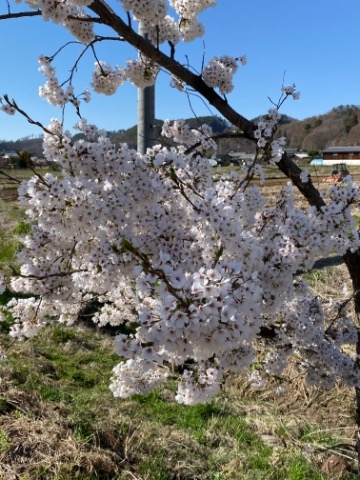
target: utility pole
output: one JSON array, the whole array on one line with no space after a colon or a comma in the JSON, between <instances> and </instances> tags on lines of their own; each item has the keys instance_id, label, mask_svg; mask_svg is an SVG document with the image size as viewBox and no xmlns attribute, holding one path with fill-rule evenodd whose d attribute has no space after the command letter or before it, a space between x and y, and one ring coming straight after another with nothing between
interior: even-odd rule
<instances>
[{"instance_id":1,"label":"utility pole","mask_svg":"<svg viewBox=\"0 0 360 480\"><path fill-rule=\"evenodd\" d=\"M142 154L146 153L147 148L150 148L154 145L156 132L155 125L155 85L143 88L138 88L137 111L137 151ZM144 36L146 38L143 34L141 23L139 25L139 34Z\"/></svg>"}]
</instances>

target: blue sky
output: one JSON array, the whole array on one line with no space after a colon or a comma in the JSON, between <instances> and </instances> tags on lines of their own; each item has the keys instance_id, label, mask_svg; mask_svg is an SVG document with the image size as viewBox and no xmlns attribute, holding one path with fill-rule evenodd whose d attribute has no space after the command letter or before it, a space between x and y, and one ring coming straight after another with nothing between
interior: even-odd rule
<instances>
[{"instance_id":1,"label":"blue sky","mask_svg":"<svg viewBox=\"0 0 360 480\"><path fill-rule=\"evenodd\" d=\"M359 56L360 38L359 34L360 12L360 0L278 0L271 2L263 0L218 0L217 5L202 14L200 20L205 24L206 34L201 40L176 48L176 58L181 62L189 62L193 68L200 70L203 53L206 61L215 56L226 54L236 56L247 55L248 65L240 68L235 79L235 89L228 97L229 103L243 115L250 119L265 112L271 106L268 97L278 100L284 75L286 84L295 83L302 95L299 101L288 100L281 111L298 119L324 113L339 105L360 104L360 61ZM61 27L35 17L0 22L0 39L2 64L0 78L0 96L6 93L35 119L47 125L52 117L61 117L61 112L38 97L38 87L45 82L38 70L37 56L41 54L50 56L72 37ZM82 115L92 123L108 130L128 128L136 124L136 89L129 84L119 88L115 96L106 97L93 94L93 101L82 108ZM199 115L217 114L199 99L193 97L191 107L186 96L170 88L168 75L160 74L156 87L156 118L185 118L193 116L191 108ZM11 140L42 133L35 127L30 125L18 115L12 117L2 114L0 118L0 139ZM136 57L136 53L121 42L109 43L99 45L98 56L112 64L125 64L126 59ZM64 50L55 64L60 79L65 81L74 62L81 50L78 45L71 45ZM89 86L94 60L89 53L81 62L74 82L78 92ZM66 125L70 130L76 121L75 115L69 110L66 114ZM121 6L118 1L115 6L121 11Z\"/></svg>"}]
</instances>

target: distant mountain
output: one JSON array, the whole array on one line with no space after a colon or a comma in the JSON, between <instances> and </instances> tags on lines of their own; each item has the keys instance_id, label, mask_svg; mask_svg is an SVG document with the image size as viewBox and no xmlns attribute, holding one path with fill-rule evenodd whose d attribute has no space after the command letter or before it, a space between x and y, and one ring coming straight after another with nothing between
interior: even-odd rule
<instances>
[{"instance_id":1,"label":"distant mountain","mask_svg":"<svg viewBox=\"0 0 360 480\"><path fill-rule=\"evenodd\" d=\"M279 126L277 136L283 136L287 138L287 146L304 150L322 150L330 146L345 146L360 145L360 106L352 105L341 106L334 108L326 114L310 117L300 121L298 120Z\"/></svg>"},{"instance_id":2,"label":"distant mountain","mask_svg":"<svg viewBox=\"0 0 360 480\"><path fill-rule=\"evenodd\" d=\"M213 132L216 134L224 132L229 127L229 123L223 119L219 117L215 116L202 116L200 117L184 119L185 122L192 128L197 128L204 124L211 126ZM126 143L132 148L136 148L137 144L137 127L136 125L126 130L121 130L114 132L109 132L110 137L112 141L116 144L121 143ZM158 120L158 118L155 122L155 138L158 138L160 142L164 140L161 135L161 129L163 124L163 120ZM169 139L166 139L166 143L169 144Z\"/></svg>"},{"instance_id":3,"label":"distant mountain","mask_svg":"<svg viewBox=\"0 0 360 480\"><path fill-rule=\"evenodd\" d=\"M10 141L0 140L0 154L3 153L21 151L25 151L29 152L31 156L42 157L43 155L43 147L42 149L43 138L41 137L34 138L30 137L26 137L15 141Z\"/></svg>"},{"instance_id":4,"label":"distant mountain","mask_svg":"<svg viewBox=\"0 0 360 480\"><path fill-rule=\"evenodd\" d=\"M351 105L343 106L341 105L322 115L313 116L303 120L299 120L282 113L278 126L277 137L282 136L287 138L287 148L296 148L302 150L323 150L329 146L340 145L360 145L360 106ZM228 122L216 116L204 116L206 117L190 118L184 120L192 127L195 128L205 123L211 126L214 133L218 134L233 130ZM218 153L223 154L232 151L246 151L250 152L254 151L255 147L253 143L247 140L238 138L225 138L218 141ZM111 137L114 142L127 142L131 147L136 148L136 126L129 129L116 132L109 132ZM159 127L159 141L162 122L161 120L155 121ZM259 121L262 117L259 116L251 120L255 122Z\"/></svg>"},{"instance_id":5,"label":"distant mountain","mask_svg":"<svg viewBox=\"0 0 360 480\"><path fill-rule=\"evenodd\" d=\"M305 150L322 150L330 146L339 145L360 145L360 106L352 105L345 106L341 105L322 115L315 116L302 120L298 120L283 114L278 126L277 137L282 136L287 137L287 147ZM33 156L42 157L42 137L34 138L28 137L11 142L0 140L0 153L19 151L27 151ZM207 123L216 135L234 130L227 121L217 116L203 116L199 117L184 119L193 129ZM253 152L255 147L252 142L238 138L225 138L218 141L218 147L219 153L224 154L230 151L244 151ZM136 148L137 142L137 129L136 125L131 128L108 132L111 139L115 144L128 143L130 147ZM156 136L161 142L161 132L162 120L156 120ZM251 121L258 122L263 117L256 117ZM73 137L78 138L80 134Z\"/></svg>"}]
</instances>

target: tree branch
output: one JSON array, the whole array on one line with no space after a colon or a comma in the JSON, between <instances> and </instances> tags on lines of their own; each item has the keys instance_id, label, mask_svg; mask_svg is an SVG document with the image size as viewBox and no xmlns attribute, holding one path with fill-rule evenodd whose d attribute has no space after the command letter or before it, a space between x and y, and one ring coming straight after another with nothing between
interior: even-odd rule
<instances>
[{"instance_id":1,"label":"tree branch","mask_svg":"<svg viewBox=\"0 0 360 480\"><path fill-rule=\"evenodd\" d=\"M10 13L6 14L0 15L0 20L14 19L24 17L31 17L43 15L42 14L40 10L38 10L34 12L33 11L25 12Z\"/></svg>"},{"instance_id":2,"label":"tree branch","mask_svg":"<svg viewBox=\"0 0 360 480\"><path fill-rule=\"evenodd\" d=\"M224 116L231 123L243 131L246 138L253 139L254 124L231 108L227 102L211 88L207 86L201 77L191 72L177 61L160 51L150 42L143 37L139 35L130 27L102 0L96 0L88 7L95 13L96 13L104 24L110 27L132 46L154 61L169 72L183 81L189 86L193 88L200 94Z\"/></svg>"},{"instance_id":3,"label":"tree branch","mask_svg":"<svg viewBox=\"0 0 360 480\"><path fill-rule=\"evenodd\" d=\"M130 27L102 0L94 0L89 7L93 12L97 14L103 23L111 28L132 46L153 60L162 67L191 87L204 97L207 101L233 125L242 131L244 137L256 143L253 132L257 127L254 123L237 113L221 96L216 93L214 89L207 86L200 75L196 75L172 58L162 52L144 38L138 34ZM291 160L284 154L277 166L294 184L300 191L311 205L315 206L319 209L326 204L318 191L311 181L304 184L300 178L301 169Z\"/></svg>"}]
</instances>

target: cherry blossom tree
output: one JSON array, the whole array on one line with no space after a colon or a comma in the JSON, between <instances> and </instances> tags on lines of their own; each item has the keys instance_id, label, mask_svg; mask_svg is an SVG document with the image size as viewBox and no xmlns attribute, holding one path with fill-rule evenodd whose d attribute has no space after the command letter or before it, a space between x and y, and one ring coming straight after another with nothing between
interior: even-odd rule
<instances>
[{"instance_id":1,"label":"cherry blossom tree","mask_svg":"<svg viewBox=\"0 0 360 480\"><path fill-rule=\"evenodd\" d=\"M209 156L216 151L216 143L208 125L193 130L182 121L164 122L162 136L173 140L175 147L158 144L142 155L124 144L116 148L105 132L81 117L81 103L90 100L90 91L75 92L72 81L79 64L74 64L67 82L61 83L53 66L54 57L39 56L40 68L46 81L39 94L54 106L73 105L79 116L77 128L83 135L75 141L60 120L52 120L44 129L44 157L58 165L62 174L38 174L19 186L19 199L26 208L32 232L24 238L19 258L22 268L12 279L3 279L1 284L27 296L12 299L7 306L15 321L10 334L16 338L31 338L52 321L74 324L85 307L95 302L100 306L92 319L100 326L130 324L132 332L115 336L115 348L120 358L109 385L115 396L122 397L145 392L169 378L178 379L177 402L188 404L208 401L219 392L225 373L247 371L254 386L261 386L268 375L281 376L290 361L304 374L309 384L331 388L337 380L358 390L360 385L358 325L345 304L326 309L304 281L296 278L297 271L310 271L317 256L337 251L344 256L353 285L356 312L360 307L360 275L359 238L351 208L359 203L359 188L348 176L342 185L332 185L325 197L315 188L309 176L289 160L284 151L285 138L274 139L283 101L300 97L294 85L283 86L280 98L256 125L231 107L227 97L233 89L233 78L240 66L246 64L246 55L235 58L225 55L211 59L198 75L175 59L178 42L190 42L205 32L198 18L204 9L215 6L215 0L121 0L115 10L103 0L27 0L24 12L13 13L10 8L0 19L36 16L63 26L84 46L82 55L92 51L95 60L91 88L98 93L111 96L126 80L141 88L153 85L161 68L170 73L172 85L181 90L192 88L236 128L240 135L256 145L255 160L243 166L242 172L215 176ZM252 178L265 182L264 164L274 164L290 179L271 208ZM121 66L113 66L95 54L96 43L106 39L125 42L134 47L134 59ZM6 95L1 99L4 113L24 115L30 122L37 123ZM308 202L308 208L298 208L293 197L297 188ZM96 34L97 26L109 27L109 37ZM141 21L144 37L136 33L136 23ZM343 346L354 345L353 356Z\"/></svg>"}]
</instances>

